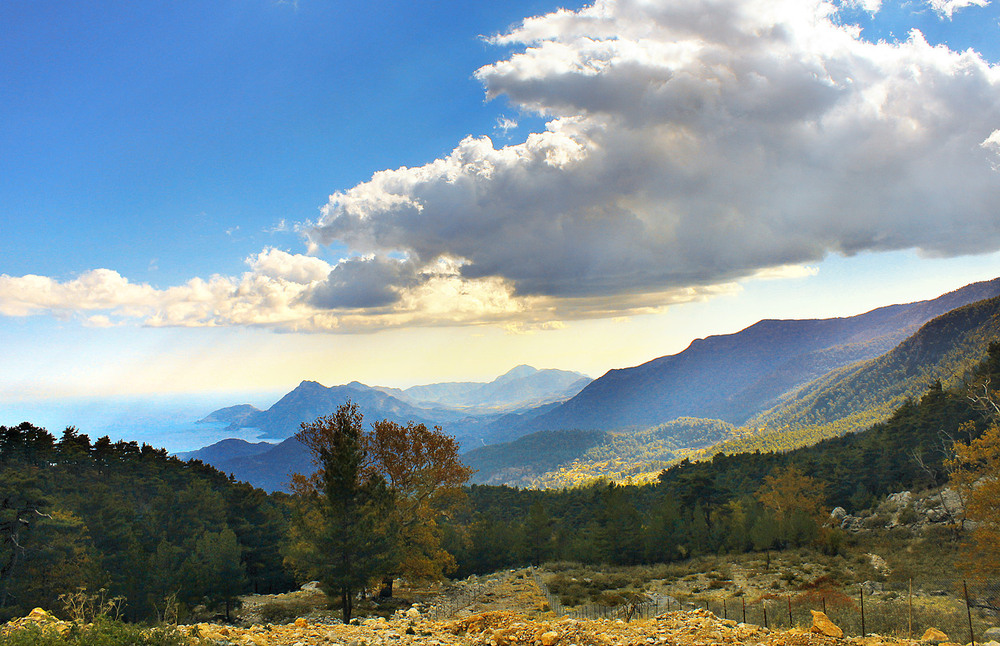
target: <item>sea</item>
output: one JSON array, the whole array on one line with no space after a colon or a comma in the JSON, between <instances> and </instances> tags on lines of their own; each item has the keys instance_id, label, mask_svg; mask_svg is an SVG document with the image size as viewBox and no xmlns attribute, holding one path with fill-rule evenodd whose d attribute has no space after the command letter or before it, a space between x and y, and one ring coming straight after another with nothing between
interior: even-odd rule
<instances>
[{"instance_id":1,"label":"sea","mask_svg":"<svg viewBox=\"0 0 1000 646\"><path fill-rule=\"evenodd\" d=\"M66 427L72 426L93 440L107 435L112 441L124 440L166 449L171 454L196 450L227 438L236 438L248 441L261 441L259 429L249 428L230 430L225 423L198 423L201 419L220 408L246 403L265 409L280 397L280 393L214 393L203 395L153 395L94 398L47 399L7 402L0 401L0 425L13 426L25 421L46 429L58 438Z\"/></svg>"}]
</instances>

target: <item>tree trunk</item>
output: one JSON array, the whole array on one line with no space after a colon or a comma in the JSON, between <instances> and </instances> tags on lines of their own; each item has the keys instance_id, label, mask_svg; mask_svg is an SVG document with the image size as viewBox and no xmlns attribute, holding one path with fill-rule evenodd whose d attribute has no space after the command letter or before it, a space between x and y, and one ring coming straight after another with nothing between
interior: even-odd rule
<instances>
[{"instance_id":1,"label":"tree trunk","mask_svg":"<svg viewBox=\"0 0 1000 646\"><path fill-rule=\"evenodd\" d=\"M342 614L343 622L345 625L350 622L352 613L352 595L350 590L346 588L341 588L342 606Z\"/></svg>"},{"instance_id":2,"label":"tree trunk","mask_svg":"<svg viewBox=\"0 0 1000 646\"><path fill-rule=\"evenodd\" d=\"M382 586L379 593L379 598L393 598L393 587L394 577L390 575L383 578L382 582Z\"/></svg>"}]
</instances>

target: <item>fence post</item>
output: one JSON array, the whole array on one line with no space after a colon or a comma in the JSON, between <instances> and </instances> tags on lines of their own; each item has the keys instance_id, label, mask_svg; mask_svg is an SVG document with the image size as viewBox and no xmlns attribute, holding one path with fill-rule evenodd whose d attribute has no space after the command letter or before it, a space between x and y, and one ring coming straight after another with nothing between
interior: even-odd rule
<instances>
[{"instance_id":1,"label":"fence post","mask_svg":"<svg viewBox=\"0 0 1000 646\"><path fill-rule=\"evenodd\" d=\"M767 611L766 604L766 600L762 599L763 614L764 626L765 628L769 628L768 623Z\"/></svg>"},{"instance_id":2,"label":"fence post","mask_svg":"<svg viewBox=\"0 0 1000 646\"><path fill-rule=\"evenodd\" d=\"M741 596L742 606L742 618L744 625L746 622L746 605L745 596L743 596L742 598Z\"/></svg>"},{"instance_id":3,"label":"fence post","mask_svg":"<svg viewBox=\"0 0 1000 646\"><path fill-rule=\"evenodd\" d=\"M913 607L912 600L912 577L909 580L908 605L908 639L912 639L913 632L912 631L912 611Z\"/></svg>"},{"instance_id":4,"label":"fence post","mask_svg":"<svg viewBox=\"0 0 1000 646\"><path fill-rule=\"evenodd\" d=\"M793 627L792 611L790 595L786 596L788 612L789 628Z\"/></svg>"},{"instance_id":5,"label":"fence post","mask_svg":"<svg viewBox=\"0 0 1000 646\"><path fill-rule=\"evenodd\" d=\"M861 621L861 638L865 637L866 633L865 626L864 600L864 596L863 585L860 591L860 599Z\"/></svg>"},{"instance_id":6,"label":"fence post","mask_svg":"<svg viewBox=\"0 0 1000 646\"><path fill-rule=\"evenodd\" d=\"M724 619L728 620L727 602L725 597L723 597L723 601Z\"/></svg>"},{"instance_id":7,"label":"fence post","mask_svg":"<svg viewBox=\"0 0 1000 646\"><path fill-rule=\"evenodd\" d=\"M975 643L973 627L971 616L971 610L968 593L966 580L963 580L963 588L967 611L968 620L970 636L970 641L973 646L975 646Z\"/></svg>"},{"instance_id":8,"label":"fence post","mask_svg":"<svg viewBox=\"0 0 1000 646\"><path fill-rule=\"evenodd\" d=\"M825 597L824 595L822 598L822 603L823 613L827 615L827 611Z\"/></svg>"}]
</instances>

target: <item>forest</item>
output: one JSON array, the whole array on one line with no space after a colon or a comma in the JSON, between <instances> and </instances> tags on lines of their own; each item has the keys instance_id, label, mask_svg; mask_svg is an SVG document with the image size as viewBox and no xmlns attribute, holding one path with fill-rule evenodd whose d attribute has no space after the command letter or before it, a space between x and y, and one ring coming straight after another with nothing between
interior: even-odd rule
<instances>
[{"instance_id":1,"label":"forest","mask_svg":"<svg viewBox=\"0 0 1000 646\"><path fill-rule=\"evenodd\" d=\"M1000 344L994 343L968 381L946 390L937 382L918 400L906 400L889 419L870 428L791 451L720 455L702 462L685 461L663 470L656 483L640 486L599 481L563 490L525 490L502 486L457 486L468 474L447 485L454 495L438 496L408 518L422 521L423 530L410 529L410 544L429 546L405 575L435 577L484 573L511 566L557 560L596 564L632 564L665 562L705 553L744 552L810 544L831 553L840 550L844 536L824 523L831 506L860 511L887 493L941 485L948 480L948 460L954 440L972 441L988 429L989 419L971 394L1000 381ZM84 588L123 598L124 617L132 621L160 619L171 608L182 613L200 605L223 612L241 594L292 590L314 572L302 566L304 501L325 496L314 475L302 474L293 494L265 493L197 461L185 462L149 445L90 438L69 427L58 437L27 422L13 427L0 426L0 622L36 607L57 608L59 596ZM385 476L395 506L408 504L401 471L395 483ZM367 435L377 438L377 422ZM425 529L435 538L418 538Z\"/></svg>"}]
</instances>

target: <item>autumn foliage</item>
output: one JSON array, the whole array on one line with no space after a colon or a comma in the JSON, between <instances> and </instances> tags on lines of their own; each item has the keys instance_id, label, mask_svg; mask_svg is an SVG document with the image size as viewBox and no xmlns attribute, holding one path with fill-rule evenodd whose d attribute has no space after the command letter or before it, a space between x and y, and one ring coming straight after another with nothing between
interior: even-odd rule
<instances>
[{"instance_id":1,"label":"autumn foliage","mask_svg":"<svg viewBox=\"0 0 1000 646\"><path fill-rule=\"evenodd\" d=\"M954 444L954 455L947 465L951 471L951 482L962 492L966 507L966 519L975 523L971 533L972 547L972 561L967 565L971 573L981 576L985 574L996 575L1000 570L1000 478L1000 426L993 422L979 437L968 442L959 441Z\"/></svg>"},{"instance_id":2,"label":"autumn foliage","mask_svg":"<svg viewBox=\"0 0 1000 646\"><path fill-rule=\"evenodd\" d=\"M362 417L355 404L347 401L335 414L304 425L296 437L312 452L317 470L310 477L296 473L291 484L299 502L298 522L293 523L290 562L301 571L326 572L328 581L340 580L341 570L351 570L350 589L357 589L384 578L388 584L396 574L419 580L439 579L455 569L455 558L442 547L442 531L439 521L462 498L461 487L473 472L458 459L458 443L439 429L411 422L405 425L385 420L374 423L367 432L362 429ZM390 502L379 512L372 505L375 500ZM346 536L353 532L363 539L364 545ZM380 545L379 554L369 553L373 545ZM386 495L368 494L383 487ZM329 539L338 533L345 535L336 542ZM344 550L354 551L346 561ZM363 556L364 568L356 567Z\"/></svg>"}]
</instances>

